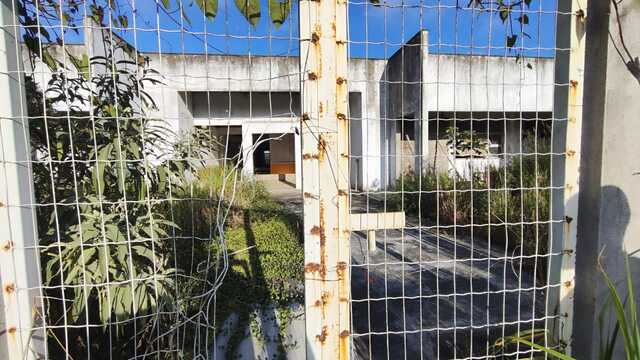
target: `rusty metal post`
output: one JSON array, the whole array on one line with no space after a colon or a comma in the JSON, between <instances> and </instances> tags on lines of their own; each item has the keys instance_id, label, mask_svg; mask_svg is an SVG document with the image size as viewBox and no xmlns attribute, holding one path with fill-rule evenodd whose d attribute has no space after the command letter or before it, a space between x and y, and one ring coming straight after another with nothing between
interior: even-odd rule
<instances>
[{"instance_id":1,"label":"rusty metal post","mask_svg":"<svg viewBox=\"0 0 640 360\"><path fill-rule=\"evenodd\" d=\"M26 106L24 90L22 83L22 59L20 55L19 28L12 0L0 0L0 94L0 210L0 280L2 287L0 322L0 358L12 360L34 359L45 357L44 332L39 323L42 315L42 298L40 293L41 287L36 240L35 214L32 206L34 202L31 176L28 125L26 119Z\"/></svg>"},{"instance_id":2,"label":"rusty metal post","mask_svg":"<svg viewBox=\"0 0 640 360\"><path fill-rule=\"evenodd\" d=\"M549 268L553 283L560 284L558 290L551 293L559 299L558 311L559 323L557 338L566 346L566 354L571 354L573 330L576 244L577 238L579 179L579 170L581 148L582 102L584 76L586 12L588 0L564 0L558 1L555 74L556 87L554 97L553 154L564 153L562 157L554 156L552 162L552 203L552 220L564 219L562 223L552 223L552 237L553 253L562 253L561 260L553 261Z\"/></svg>"},{"instance_id":3,"label":"rusty metal post","mask_svg":"<svg viewBox=\"0 0 640 360\"><path fill-rule=\"evenodd\" d=\"M350 324L349 227L349 206L348 111L346 5L346 0L327 0L319 1L301 0L300 5L300 57L302 104L301 134L302 148L302 186L304 207L305 275L306 347L307 359L349 359Z\"/></svg>"}]
</instances>

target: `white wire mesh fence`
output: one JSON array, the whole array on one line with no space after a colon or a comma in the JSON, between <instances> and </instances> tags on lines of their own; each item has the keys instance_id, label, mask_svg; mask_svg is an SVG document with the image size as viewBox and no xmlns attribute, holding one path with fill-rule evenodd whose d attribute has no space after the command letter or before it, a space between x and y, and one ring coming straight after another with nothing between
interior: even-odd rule
<instances>
[{"instance_id":1,"label":"white wire mesh fence","mask_svg":"<svg viewBox=\"0 0 640 360\"><path fill-rule=\"evenodd\" d=\"M570 335L573 244L579 146L580 12L574 1L474 1L462 3L453 0L343 1L87 0L6 0L2 2L0 85L6 96L1 107L2 170L0 188L2 241L0 273L3 288L0 357L65 359L290 357L375 359L533 357L532 348L511 340L515 334L551 347L564 348Z\"/></svg>"},{"instance_id":2,"label":"white wire mesh fence","mask_svg":"<svg viewBox=\"0 0 640 360\"><path fill-rule=\"evenodd\" d=\"M356 358L517 358L541 355L513 339L519 336L532 342L567 350L571 320L572 256L570 232L563 233L576 200L575 154L580 141L576 137L575 97L563 97L571 84L573 96L578 82L566 80L570 52L567 27L582 23L581 14L567 2L404 1L379 3L349 2L350 67L356 69L348 80L361 105L350 102L351 213L378 213L377 231L355 232L351 239L351 288L352 356ZM573 42L572 66L578 66L574 53L580 44Z\"/></svg>"},{"instance_id":3,"label":"white wire mesh fence","mask_svg":"<svg viewBox=\"0 0 640 360\"><path fill-rule=\"evenodd\" d=\"M5 284L27 268L41 278L32 282L14 281L19 300L35 290L31 300L37 318L31 326L27 321L10 331L21 334L16 347L33 357L62 358L218 358L233 353L256 307L263 301L282 308L302 296L302 251L297 241L297 220L267 195L263 187L246 175L269 166L268 146L291 146L290 153L271 158L271 166L280 165L287 174L293 166L293 140L298 112L297 67L284 60L275 65L270 58L257 55L288 55L298 46L296 19L290 16L292 4L276 2L262 18L270 26L254 27L260 19L260 8L212 2L94 1L3 1L3 31L14 33L5 43L8 60L22 65L4 72L17 82L9 91L26 100L17 100L13 115L3 118L3 148L6 156L13 138L30 140L15 156L2 157L5 170L16 165L32 173L2 188L8 194L33 183L32 197L12 198L4 204L9 209L28 209L34 223L23 226L36 236L33 244L13 240L12 254L36 250L30 262L8 261L1 277ZM288 251L287 258L270 261L256 251ZM5 305L5 315L22 307L18 302ZM3 225L17 221L15 214L10 212ZM281 248L264 243L273 235ZM275 276L268 267L284 267ZM238 319L224 323L232 313ZM12 348L10 356L23 357ZM4 133L13 126L16 134Z\"/></svg>"}]
</instances>

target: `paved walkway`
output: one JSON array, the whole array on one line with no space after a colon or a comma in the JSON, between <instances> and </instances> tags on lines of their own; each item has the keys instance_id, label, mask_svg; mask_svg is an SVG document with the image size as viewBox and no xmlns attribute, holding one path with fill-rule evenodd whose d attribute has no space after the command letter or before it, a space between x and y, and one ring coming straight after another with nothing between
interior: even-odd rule
<instances>
[{"instance_id":1,"label":"paved walkway","mask_svg":"<svg viewBox=\"0 0 640 360\"><path fill-rule=\"evenodd\" d=\"M424 228L419 229L416 217L407 216L407 230L378 231L376 237L377 251L369 252L364 234L354 232L351 237L352 277L353 358L366 359L465 358L471 356L482 357L491 354L490 346L500 337L544 326L543 322L531 320L544 317L545 292L535 287L535 277L531 270L521 269L519 260L504 260L513 255L498 247L488 248L486 240L461 236L456 238ZM285 182L270 179L263 182L275 198L296 213L302 214L301 192ZM351 211L364 212L365 201L353 197ZM367 207L370 212L381 211L382 205L370 198Z\"/></svg>"},{"instance_id":2,"label":"paved walkway","mask_svg":"<svg viewBox=\"0 0 640 360\"><path fill-rule=\"evenodd\" d=\"M257 175L256 179L261 182L273 197L276 200L283 204L288 210L293 212L302 216L302 195L301 190L295 188L295 175L292 174L285 176L284 180L280 180L277 175Z\"/></svg>"}]
</instances>

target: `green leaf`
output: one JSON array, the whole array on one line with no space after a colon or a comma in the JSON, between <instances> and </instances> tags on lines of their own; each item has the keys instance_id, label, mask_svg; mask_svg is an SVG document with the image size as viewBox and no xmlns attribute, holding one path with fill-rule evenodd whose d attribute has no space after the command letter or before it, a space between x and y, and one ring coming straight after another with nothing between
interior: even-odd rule
<instances>
[{"instance_id":1,"label":"green leaf","mask_svg":"<svg viewBox=\"0 0 640 360\"><path fill-rule=\"evenodd\" d=\"M75 295L71 306L70 313L70 317L72 322L77 322L83 312L84 308L84 291L80 288L75 289Z\"/></svg>"},{"instance_id":2,"label":"green leaf","mask_svg":"<svg viewBox=\"0 0 640 360\"><path fill-rule=\"evenodd\" d=\"M498 8L498 12L499 16L503 23L507 20L510 14L511 8L507 6L502 5Z\"/></svg>"},{"instance_id":3,"label":"green leaf","mask_svg":"<svg viewBox=\"0 0 640 360\"><path fill-rule=\"evenodd\" d=\"M44 63L48 66L50 70L55 71L56 71L58 66L57 62L49 52L48 49L43 49L42 52L42 59Z\"/></svg>"},{"instance_id":4,"label":"green leaf","mask_svg":"<svg viewBox=\"0 0 640 360\"><path fill-rule=\"evenodd\" d=\"M242 14L248 21L252 26L256 26L258 24L261 15L260 10L260 0L235 0L235 3L238 9Z\"/></svg>"},{"instance_id":5,"label":"green leaf","mask_svg":"<svg viewBox=\"0 0 640 360\"><path fill-rule=\"evenodd\" d=\"M517 35L515 34L507 37L507 42L506 44L508 48L512 48L516 43L517 39Z\"/></svg>"},{"instance_id":6,"label":"green leaf","mask_svg":"<svg viewBox=\"0 0 640 360\"><path fill-rule=\"evenodd\" d=\"M101 6L91 5L91 18L98 24L102 24L102 21L104 17L104 10Z\"/></svg>"},{"instance_id":7,"label":"green leaf","mask_svg":"<svg viewBox=\"0 0 640 360\"><path fill-rule=\"evenodd\" d=\"M120 24L123 28L127 28L128 26L128 19L127 17L123 15L119 15L118 18L118 20Z\"/></svg>"},{"instance_id":8,"label":"green leaf","mask_svg":"<svg viewBox=\"0 0 640 360\"><path fill-rule=\"evenodd\" d=\"M213 20L216 17L218 9L218 1L216 0L195 0L198 6L209 20Z\"/></svg>"},{"instance_id":9,"label":"green leaf","mask_svg":"<svg viewBox=\"0 0 640 360\"><path fill-rule=\"evenodd\" d=\"M79 58L67 52L68 55L72 63L76 69L78 73L80 73L85 80L88 81L90 80L89 75L89 57L86 55L88 54L84 54Z\"/></svg>"},{"instance_id":10,"label":"green leaf","mask_svg":"<svg viewBox=\"0 0 640 360\"><path fill-rule=\"evenodd\" d=\"M524 25L525 25L529 24L529 20L528 15L524 14L519 17L518 18L517 20L523 24Z\"/></svg>"},{"instance_id":11,"label":"green leaf","mask_svg":"<svg viewBox=\"0 0 640 360\"><path fill-rule=\"evenodd\" d=\"M610 299L613 301L614 310L617 319L617 323L622 331L624 341L625 345L625 349L632 340L627 320L627 315L625 311L625 307L615 286L613 282L603 270L603 275L607 286L609 290Z\"/></svg>"},{"instance_id":12,"label":"green leaf","mask_svg":"<svg viewBox=\"0 0 640 360\"><path fill-rule=\"evenodd\" d=\"M170 7L170 0L162 0L162 4L164 7L164 8L168 10Z\"/></svg>"},{"instance_id":13,"label":"green leaf","mask_svg":"<svg viewBox=\"0 0 640 360\"><path fill-rule=\"evenodd\" d=\"M271 20L277 30L280 26L284 23L288 17L290 13L291 7L291 0L286 0L282 1L278 0L269 0L269 12Z\"/></svg>"},{"instance_id":14,"label":"green leaf","mask_svg":"<svg viewBox=\"0 0 640 360\"><path fill-rule=\"evenodd\" d=\"M109 143L100 149L98 153L97 164L92 173L92 179L95 192L99 193L100 197L104 193L104 189L106 184L104 177L104 172L107 160L111 154L113 149L113 144Z\"/></svg>"},{"instance_id":15,"label":"green leaf","mask_svg":"<svg viewBox=\"0 0 640 360\"><path fill-rule=\"evenodd\" d=\"M547 348L538 344L532 343L532 342L522 338L517 338L516 340L521 343L530 346L535 349L538 350L542 351L561 360L575 360L575 359L571 357L553 349Z\"/></svg>"},{"instance_id":16,"label":"green leaf","mask_svg":"<svg viewBox=\"0 0 640 360\"><path fill-rule=\"evenodd\" d=\"M111 304L108 303L108 295L107 297L105 293L104 295L106 296L99 296L100 315L100 319L102 323L103 327L103 329L107 327L109 320L111 316Z\"/></svg>"}]
</instances>

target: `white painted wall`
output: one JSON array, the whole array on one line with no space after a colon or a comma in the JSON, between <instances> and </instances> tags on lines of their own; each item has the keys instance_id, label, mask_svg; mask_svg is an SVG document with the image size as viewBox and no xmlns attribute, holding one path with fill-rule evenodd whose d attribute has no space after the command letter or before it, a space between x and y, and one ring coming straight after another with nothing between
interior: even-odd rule
<instances>
[{"instance_id":1,"label":"white painted wall","mask_svg":"<svg viewBox=\"0 0 640 360\"><path fill-rule=\"evenodd\" d=\"M518 111L552 111L554 83L554 63L552 58L523 58L518 61L513 57L477 56L430 54L426 58L428 71L426 75L426 104L428 111Z\"/></svg>"},{"instance_id":2,"label":"white painted wall","mask_svg":"<svg viewBox=\"0 0 640 360\"><path fill-rule=\"evenodd\" d=\"M249 135L246 149L253 133L293 133L300 120L291 117L273 118L266 117L218 118L194 116L190 110L190 98L183 93L211 91L232 92L299 92L299 67L297 57L288 57L145 53L152 68L160 74L155 77L162 83L145 88L159 106L148 115L164 119L177 133L190 131L194 125L243 125L243 135ZM428 48L425 41L423 61L419 63L423 73L420 104L423 121L429 111L496 111L501 112L552 111L553 59L539 59L525 58L518 61L514 58L481 56L426 54ZM353 122L351 136L352 148L358 151L351 156L359 159L356 171L363 188L376 189L384 186L385 160L390 154L386 154L383 148L395 149L393 127L383 128L388 92L383 89L386 60L349 59L349 92L361 94L360 115L349 119ZM422 156L429 156L429 145L421 144L424 149ZM48 80L47 70L43 69L42 83ZM84 46L77 46L73 50L82 53ZM296 150L300 147L296 135ZM416 61L402 62L412 64Z\"/></svg>"}]
</instances>

